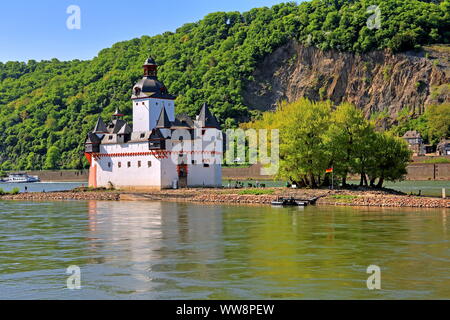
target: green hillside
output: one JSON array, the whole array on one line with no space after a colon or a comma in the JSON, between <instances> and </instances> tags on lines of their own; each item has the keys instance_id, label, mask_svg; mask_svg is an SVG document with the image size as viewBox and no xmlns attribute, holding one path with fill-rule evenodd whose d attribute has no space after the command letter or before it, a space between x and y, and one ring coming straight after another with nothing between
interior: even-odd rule
<instances>
[{"instance_id":1,"label":"green hillside","mask_svg":"<svg viewBox=\"0 0 450 320\"><path fill-rule=\"evenodd\" d=\"M175 33L169 32L152 37L147 36L118 43L111 48L102 50L97 57L89 61L79 61L61 62L57 60L0 63L0 169L80 168L87 165L82 156L84 137L91 130L98 115L102 114L105 120L117 106L130 119L132 105L130 99L132 85L142 76L141 63L151 54L160 65L159 76L171 93L177 95L177 111L195 115L205 101L214 106L213 110L224 127L234 126L236 122L251 117L251 111L244 105L241 93L257 63L266 55L290 39L296 39L307 45L314 45L324 50L333 49L344 51L362 52L388 48L396 52L416 48L426 44L439 43L450 43L450 1L386 0L314 0L299 4L291 3L256 9L244 13L234 12L219 12L210 14L200 21L182 26ZM370 30L365 24L371 13L365 12L368 6L378 4L382 13L382 28Z\"/></svg>"}]
</instances>

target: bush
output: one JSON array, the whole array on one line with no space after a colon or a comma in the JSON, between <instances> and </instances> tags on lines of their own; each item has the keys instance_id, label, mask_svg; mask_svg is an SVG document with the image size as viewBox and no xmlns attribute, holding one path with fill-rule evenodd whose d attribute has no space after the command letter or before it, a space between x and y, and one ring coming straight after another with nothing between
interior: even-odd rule
<instances>
[{"instance_id":1,"label":"bush","mask_svg":"<svg viewBox=\"0 0 450 320\"><path fill-rule=\"evenodd\" d=\"M14 188L8 193L14 195L16 194L19 194L20 193L20 189L17 187Z\"/></svg>"},{"instance_id":2,"label":"bush","mask_svg":"<svg viewBox=\"0 0 450 320\"><path fill-rule=\"evenodd\" d=\"M274 190L267 189L263 190L257 189L246 189L239 192L239 195L266 195L273 194L274 192Z\"/></svg>"}]
</instances>

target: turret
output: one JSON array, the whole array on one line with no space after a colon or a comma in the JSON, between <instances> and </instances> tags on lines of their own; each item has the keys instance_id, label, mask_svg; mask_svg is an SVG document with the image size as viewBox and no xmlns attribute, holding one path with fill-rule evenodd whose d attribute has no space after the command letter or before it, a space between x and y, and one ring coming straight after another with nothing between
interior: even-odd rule
<instances>
[{"instance_id":1,"label":"turret","mask_svg":"<svg viewBox=\"0 0 450 320\"><path fill-rule=\"evenodd\" d=\"M156 79L157 77L157 70L158 66L152 57L149 57L145 62L143 66L144 70L144 77L151 77Z\"/></svg>"},{"instance_id":2,"label":"turret","mask_svg":"<svg viewBox=\"0 0 450 320\"><path fill-rule=\"evenodd\" d=\"M197 119L197 122L200 128L211 128L220 129L220 125L215 117L211 112L209 107L205 102L204 104Z\"/></svg>"},{"instance_id":3,"label":"turret","mask_svg":"<svg viewBox=\"0 0 450 320\"><path fill-rule=\"evenodd\" d=\"M175 102L174 104L175 97L169 94L166 88L162 82L157 79L157 65L153 58L147 58L143 65L144 73L143 78L136 83L133 88L132 101L133 99L133 132L139 132L150 131L155 128L160 114L163 107L165 107L169 121L175 121Z\"/></svg>"}]
</instances>

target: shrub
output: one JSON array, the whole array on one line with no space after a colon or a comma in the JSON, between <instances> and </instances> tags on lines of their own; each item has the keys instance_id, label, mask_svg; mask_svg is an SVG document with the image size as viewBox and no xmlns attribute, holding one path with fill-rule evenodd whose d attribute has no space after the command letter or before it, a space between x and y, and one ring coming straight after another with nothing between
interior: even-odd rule
<instances>
[{"instance_id":1,"label":"shrub","mask_svg":"<svg viewBox=\"0 0 450 320\"><path fill-rule=\"evenodd\" d=\"M263 190L257 189L246 189L239 192L240 195L266 195L273 194L274 192L274 190L267 189Z\"/></svg>"},{"instance_id":2,"label":"shrub","mask_svg":"<svg viewBox=\"0 0 450 320\"><path fill-rule=\"evenodd\" d=\"M18 194L20 193L20 189L17 187L16 187L12 189L9 193L13 195Z\"/></svg>"}]
</instances>

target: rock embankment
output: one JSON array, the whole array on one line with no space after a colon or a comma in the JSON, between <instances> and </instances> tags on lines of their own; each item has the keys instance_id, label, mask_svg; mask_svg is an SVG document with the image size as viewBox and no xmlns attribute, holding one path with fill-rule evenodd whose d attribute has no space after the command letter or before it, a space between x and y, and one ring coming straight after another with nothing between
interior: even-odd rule
<instances>
[{"instance_id":1,"label":"rock embankment","mask_svg":"<svg viewBox=\"0 0 450 320\"><path fill-rule=\"evenodd\" d=\"M14 195L9 194L0 196L0 200L16 200L31 201L54 200L120 200L120 192L111 192L107 191L103 192L69 192L44 192L46 193L39 192L21 193Z\"/></svg>"},{"instance_id":2,"label":"rock embankment","mask_svg":"<svg viewBox=\"0 0 450 320\"><path fill-rule=\"evenodd\" d=\"M446 199L442 199L426 197L395 196L359 196L355 198L350 200L344 201L327 197L318 201L318 204L325 205L354 206L388 207L403 207L426 208L450 208L450 200Z\"/></svg>"},{"instance_id":3,"label":"rock embankment","mask_svg":"<svg viewBox=\"0 0 450 320\"><path fill-rule=\"evenodd\" d=\"M242 189L194 189L168 190L143 194L121 194L121 200L155 200L212 203L233 204L253 204L270 205L272 201L280 197L292 197L305 200L319 197L316 205L358 206L387 207L404 207L427 208L450 208L450 199L442 199L430 197L421 197L404 195L387 190L379 191L367 190L363 191L359 190L328 190L324 189L312 190L292 190L284 188L271 188L269 194L256 195L252 194L242 194Z\"/></svg>"},{"instance_id":4,"label":"rock embankment","mask_svg":"<svg viewBox=\"0 0 450 320\"><path fill-rule=\"evenodd\" d=\"M24 201L59 200L104 200L114 201L118 200L127 201L167 201L188 202L234 204L248 204L269 205L279 197L293 197L297 199L307 200L318 197L317 205L358 206L387 207L443 208L450 208L450 199L444 199L429 197L410 196L387 190L380 191L368 190L332 190L324 189L308 190L300 189L296 190L283 188L257 189L192 189L166 190L138 193L100 190L90 191L84 190L78 191L36 193L23 193L15 195L6 195L0 196L0 200L20 200ZM250 194L254 192L259 191L263 194Z\"/></svg>"}]
</instances>

